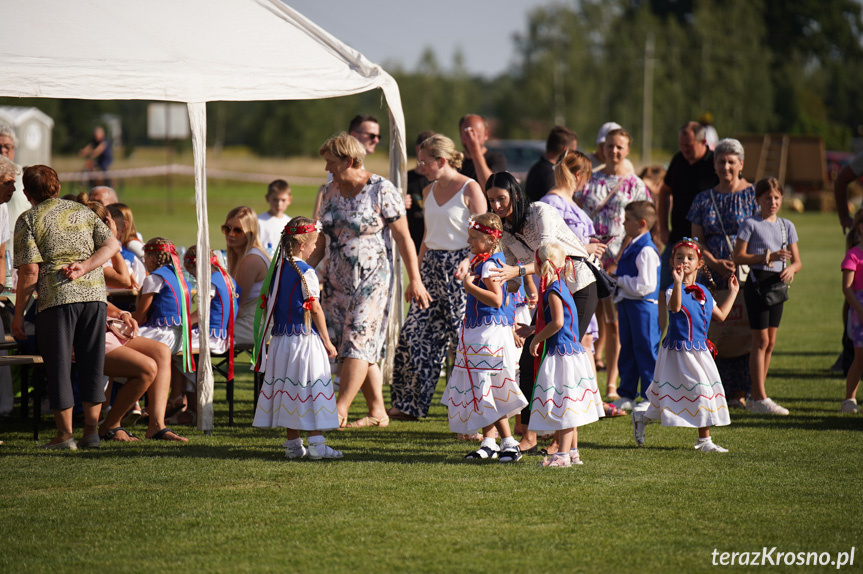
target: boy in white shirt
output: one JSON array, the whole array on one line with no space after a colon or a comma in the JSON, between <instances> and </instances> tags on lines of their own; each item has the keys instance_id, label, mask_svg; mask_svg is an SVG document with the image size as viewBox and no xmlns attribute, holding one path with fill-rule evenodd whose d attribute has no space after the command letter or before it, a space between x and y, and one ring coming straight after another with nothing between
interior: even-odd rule
<instances>
[{"instance_id":1,"label":"boy in white shirt","mask_svg":"<svg viewBox=\"0 0 863 574\"><path fill-rule=\"evenodd\" d=\"M628 204L625 209L624 228L626 236L630 241L620 254L617 270L617 287L613 296L618 310L621 350L618 363L621 380L618 392L620 399L614 405L626 411L633 409L638 395L638 383L640 378L642 397L646 399L645 394L653 379L661 333L658 320L659 274L660 262L658 250L651 238L650 231L657 219L655 207L650 201L635 201ZM650 404L646 400L641 403L645 408Z\"/></svg>"},{"instance_id":2,"label":"boy in white shirt","mask_svg":"<svg viewBox=\"0 0 863 574\"><path fill-rule=\"evenodd\" d=\"M292 201L290 185L284 179L278 179L270 183L265 197L270 207L268 211L258 216L258 237L261 244L271 257L280 239L283 230L290 218L285 212Z\"/></svg>"}]
</instances>

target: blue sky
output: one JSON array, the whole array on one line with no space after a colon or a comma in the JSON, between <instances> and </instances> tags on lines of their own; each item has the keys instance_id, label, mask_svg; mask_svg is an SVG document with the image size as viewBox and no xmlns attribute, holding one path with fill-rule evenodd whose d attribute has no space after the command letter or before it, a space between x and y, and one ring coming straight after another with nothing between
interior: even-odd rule
<instances>
[{"instance_id":1,"label":"blue sky","mask_svg":"<svg viewBox=\"0 0 863 574\"><path fill-rule=\"evenodd\" d=\"M376 63L384 65L398 63L404 70L414 70L425 47L432 46L441 66L446 69L450 67L455 50L460 47L465 57L466 67L470 73L492 77L501 73L513 63L514 51L513 33L526 31L527 14L536 7L553 4L562 0L368 0L361 2L354 0L283 0L317 24Z\"/></svg>"}]
</instances>

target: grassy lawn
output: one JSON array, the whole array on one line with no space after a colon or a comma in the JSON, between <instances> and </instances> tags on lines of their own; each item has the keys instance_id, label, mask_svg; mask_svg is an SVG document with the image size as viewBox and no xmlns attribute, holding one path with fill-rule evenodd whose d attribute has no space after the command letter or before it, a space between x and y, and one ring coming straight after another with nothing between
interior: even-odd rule
<instances>
[{"instance_id":1,"label":"grassy lawn","mask_svg":"<svg viewBox=\"0 0 863 574\"><path fill-rule=\"evenodd\" d=\"M252 387L249 374L239 378L237 427L228 427L223 385L216 384L216 429L210 437L188 428L189 444L139 443L129 446L112 443L95 452L47 453L35 450L27 420L0 419L0 542L0 569L4 572L185 570L216 571L470 571L700 572L712 570L712 551L755 551L776 546L778 552L842 552L856 546L855 568L860 570L862 548L860 446L863 417L838 415L845 380L827 372L839 349L841 300L839 264L845 248L834 214L795 215L804 267L791 289L768 382L769 394L792 412L788 417L764 417L733 411L731 426L714 430L715 441L731 451L723 456L694 452L695 430L649 427L645 447L635 448L628 416L584 426L579 434L584 466L558 470L537 468L535 456L511 466L463 463L469 445L455 441L437 394L428 418L420 422L392 422L389 428L328 433L331 445L345 452L344 460L329 462L286 462L282 451L283 432L251 429ZM159 233L186 244L194 237L193 205L166 216L158 189L125 189L145 237ZM228 209L243 202L263 209L263 187L209 185L213 245L223 244L217 229ZM314 188L296 189L291 214L310 213ZM350 418L361 417L363 401L358 398ZM53 425L46 417L41 428L47 438ZM800 567L779 566L777 570L801 571Z\"/></svg>"}]
</instances>

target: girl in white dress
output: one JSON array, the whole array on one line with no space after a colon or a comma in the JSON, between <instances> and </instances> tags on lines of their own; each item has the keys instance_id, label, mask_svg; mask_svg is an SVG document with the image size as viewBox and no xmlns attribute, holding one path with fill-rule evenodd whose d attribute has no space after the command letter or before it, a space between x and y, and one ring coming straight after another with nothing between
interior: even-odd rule
<instances>
[{"instance_id":1,"label":"girl in white dress","mask_svg":"<svg viewBox=\"0 0 863 574\"><path fill-rule=\"evenodd\" d=\"M255 318L255 371L265 364L265 374L256 409L253 427L287 428L287 439L284 444L286 458L295 459L307 456L313 460L342 458L342 453L327 445L322 431L340 427L328 357L335 358L337 352L329 338L324 314L318 300L320 289L314 269L303 261L314 251L321 224L304 217L294 217L286 226L262 287L259 308ZM300 430L309 431L308 450L303 444ZM271 332L272 336L268 352L264 342Z\"/></svg>"},{"instance_id":2,"label":"girl in white dress","mask_svg":"<svg viewBox=\"0 0 863 574\"><path fill-rule=\"evenodd\" d=\"M594 422L605 415L589 353L579 342L578 314L574 300L566 284L568 274L570 281L574 270L561 245L550 241L540 246L536 253L536 268L540 270L540 289L536 328L537 332L528 350L537 360L536 374L528 430L541 434L558 431L559 451L541 462L543 467L568 467L581 463L577 442L577 427Z\"/></svg>"},{"instance_id":3,"label":"girl in white dress","mask_svg":"<svg viewBox=\"0 0 863 574\"><path fill-rule=\"evenodd\" d=\"M527 403L517 383L518 354L507 307L508 303L505 284L490 277L490 271L504 265L503 255L497 250L502 231L502 222L496 214L487 213L474 216L468 223L468 241L473 257L468 270L456 273L456 277L463 282L467 295L466 310L455 355L455 366L440 401L448 407L449 424L451 431L462 434L470 434L481 428L484 437L480 448L464 457L469 460L500 458L499 462L515 462L523 458L517 442L511 434L508 418L521 411ZM494 436L496 426L503 440L499 449Z\"/></svg>"},{"instance_id":4,"label":"girl in white dress","mask_svg":"<svg viewBox=\"0 0 863 574\"><path fill-rule=\"evenodd\" d=\"M700 247L696 240L685 238L674 246L671 259L673 284L665 293L669 315L667 333L659 351L653 380L646 393L651 405L644 411L632 411L632 421L636 443L640 446L644 441L646 424L659 420L663 426L675 426L697 428L699 438L694 448L703 452L728 452L713 442L708 427L728 425L730 421L725 394L713 357L713 344L706 339L711 319L722 321L726 318L733 304L739 287L736 277L732 274L728 281L730 294L721 307L715 306L710 290L695 282L697 273L704 265Z\"/></svg>"}]
</instances>

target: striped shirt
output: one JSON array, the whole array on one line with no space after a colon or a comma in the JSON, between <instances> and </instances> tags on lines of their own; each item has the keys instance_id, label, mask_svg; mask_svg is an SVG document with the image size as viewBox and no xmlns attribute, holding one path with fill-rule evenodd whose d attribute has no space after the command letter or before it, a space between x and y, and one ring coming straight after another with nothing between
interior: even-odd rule
<instances>
[{"instance_id":1,"label":"striped shirt","mask_svg":"<svg viewBox=\"0 0 863 574\"><path fill-rule=\"evenodd\" d=\"M740 227L737 234L737 239L748 242L746 253L754 255L764 254L767 250L775 252L783 248L783 224L785 228L785 240L784 244L786 248L792 244L797 243L798 239L795 228L793 223L786 219L777 217L777 221L771 222L763 220L758 214L745 220ZM775 261L769 265L761 263L751 265L752 269L767 271L781 272L784 264L780 261Z\"/></svg>"}]
</instances>

